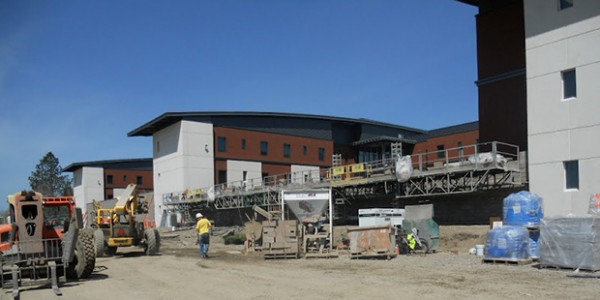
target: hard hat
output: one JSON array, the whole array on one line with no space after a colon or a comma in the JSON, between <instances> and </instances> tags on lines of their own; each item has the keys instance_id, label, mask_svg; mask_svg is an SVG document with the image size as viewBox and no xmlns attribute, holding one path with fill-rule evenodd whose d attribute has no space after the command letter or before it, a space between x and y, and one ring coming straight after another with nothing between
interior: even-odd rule
<instances>
[{"instance_id":1,"label":"hard hat","mask_svg":"<svg viewBox=\"0 0 600 300\"><path fill-rule=\"evenodd\" d=\"M200 218L204 216L200 213L197 213L196 216L196 218Z\"/></svg>"}]
</instances>

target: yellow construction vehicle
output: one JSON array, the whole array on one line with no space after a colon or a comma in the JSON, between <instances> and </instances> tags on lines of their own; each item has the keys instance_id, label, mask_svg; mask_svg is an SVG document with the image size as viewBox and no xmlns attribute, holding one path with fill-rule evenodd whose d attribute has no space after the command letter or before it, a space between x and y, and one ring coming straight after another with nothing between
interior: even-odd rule
<instances>
[{"instance_id":1,"label":"yellow construction vehicle","mask_svg":"<svg viewBox=\"0 0 600 300\"><path fill-rule=\"evenodd\" d=\"M128 247L135 246L143 248L146 255L154 255L158 253L160 246L160 238L159 231L155 228L146 228L143 222L137 221L135 215L139 211L140 199L137 194L137 186L134 184L129 184L121 196L117 197L117 202L113 208L96 208L96 217L94 237L96 248L96 255L101 256L105 255L112 256L117 252L118 247Z\"/></svg>"}]
</instances>

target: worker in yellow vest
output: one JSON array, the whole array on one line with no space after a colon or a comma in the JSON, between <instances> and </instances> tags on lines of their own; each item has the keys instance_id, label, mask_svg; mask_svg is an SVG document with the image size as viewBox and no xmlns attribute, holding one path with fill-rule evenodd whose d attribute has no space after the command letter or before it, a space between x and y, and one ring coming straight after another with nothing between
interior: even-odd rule
<instances>
[{"instance_id":1,"label":"worker in yellow vest","mask_svg":"<svg viewBox=\"0 0 600 300\"><path fill-rule=\"evenodd\" d=\"M411 233L407 235L407 237L408 245L410 250L409 251L414 253L415 251L416 243L417 243L415 238L413 234Z\"/></svg>"},{"instance_id":2,"label":"worker in yellow vest","mask_svg":"<svg viewBox=\"0 0 600 300\"><path fill-rule=\"evenodd\" d=\"M209 249L210 237L210 232L212 225L210 221L204 216L200 213L196 214L197 221L196 228L198 232L198 239L200 246L200 258L208 258L207 253Z\"/></svg>"}]
</instances>

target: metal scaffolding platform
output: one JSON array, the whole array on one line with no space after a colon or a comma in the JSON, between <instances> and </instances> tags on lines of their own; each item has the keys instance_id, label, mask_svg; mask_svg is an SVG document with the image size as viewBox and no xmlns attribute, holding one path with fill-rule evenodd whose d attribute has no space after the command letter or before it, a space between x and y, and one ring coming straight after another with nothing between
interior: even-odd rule
<instances>
[{"instance_id":1,"label":"metal scaffolding platform","mask_svg":"<svg viewBox=\"0 0 600 300\"><path fill-rule=\"evenodd\" d=\"M520 174L524 163L521 159L518 146L497 142L491 142L438 151L432 153L411 155L411 171L409 179L400 183L398 173L398 160L392 159L334 167L319 171L306 171L216 185L210 188L163 195L163 203L170 212L183 212L206 207L213 207L217 209L226 209L249 208L255 205L265 207L280 206L281 191L330 188L334 191L336 206L347 204L351 201L393 194L398 198L464 193L523 185Z\"/></svg>"}]
</instances>

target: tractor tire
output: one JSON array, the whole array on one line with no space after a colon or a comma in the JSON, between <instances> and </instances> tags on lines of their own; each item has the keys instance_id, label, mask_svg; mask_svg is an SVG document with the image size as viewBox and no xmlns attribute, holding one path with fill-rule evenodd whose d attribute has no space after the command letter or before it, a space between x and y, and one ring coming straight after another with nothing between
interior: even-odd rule
<instances>
[{"instance_id":1,"label":"tractor tire","mask_svg":"<svg viewBox=\"0 0 600 300\"><path fill-rule=\"evenodd\" d=\"M156 255L158 251L158 249L157 238L154 230L150 228L149 228L144 231L144 236L146 240L146 244L145 251L146 255Z\"/></svg>"},{"instance_id":2,"label":"tractor tire","mask_svg":"<svg viewBox=\"0 0 600 300\"><path fill-rule=\"evenodd\" d=\"M156 240L156 248L157 254L160 250L161 244L161 240L159 230L155 228L153 230L155 234Z\"/></svg>"},{"instance_id":3,"label":"tractor tire","mask_svg":"<svg viewBox=\"0 0 600 300\"><path fill-rule=\"evenodd\" d=\"M94 270L96 258L95 251L93 230L84 229L80 231L76 245L73 261L69 265L67 272L67 277L70 279L84 279L89 277Z\"/></svg>"},{"instance_id":4,"label":"tractor tire","mask_svg":"<svg viewBox=\"0 0 600 300\"><path fill-rule=\"evenodd\" d=\"M95 251L96 257L101 257L104 255L105 249L104 232L100 229L96 229L93 233L94 239Z\"/></svg>"}]
</instances>

